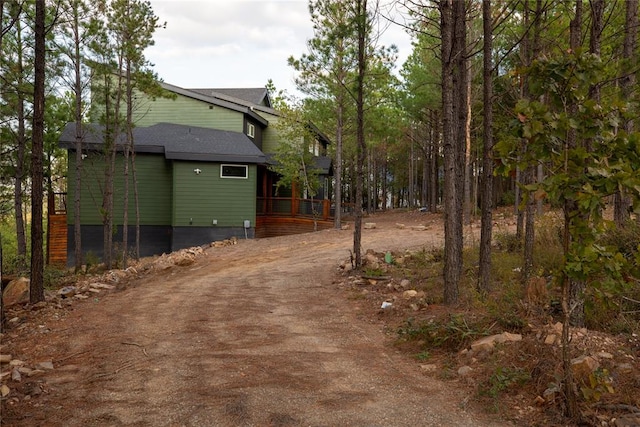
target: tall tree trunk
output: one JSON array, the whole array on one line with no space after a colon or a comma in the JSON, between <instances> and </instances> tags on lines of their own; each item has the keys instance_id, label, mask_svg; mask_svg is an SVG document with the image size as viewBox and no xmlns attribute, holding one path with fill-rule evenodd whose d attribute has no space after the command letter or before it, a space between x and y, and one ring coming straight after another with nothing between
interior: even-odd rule
<instances>
[{"instance_id":1,"label":"tall tree trunk","mask_svg":"<svg viewBox=\"0 0 640 427\"><path fill-rule=\"evenodd\" d=\"M0 19L0 54L2 54L3 53L2 48L2 43L5 30L4 21L4 19ZM5 0L0 0L0 17L4 17L4 8ZM1 261L1 257L0 255L0 259ZM1 323L0 326L1 328Z\"/></svg>"},{"instance_id":2,"label":"tall tree trunk","mask_svg":"<svg viewBox=\"0 0 640 427\"><path fill-rule=\"evenodd\" d=\"M135 215L136 215L135 222L135 259L138 260L140 259L141 227L140 224L140 216L139 193L136 164L135 145L134 147L135 142L132 136L132 143L131 162L134 191Z\"/></svg>"},{"instance_id":3,"label":"tall tree trunk","mask_svg":"<svg viewBox=\"0 0 640 427\"><path fill-rule=\"evenodd\" d=\"M357 269L362 266L361 246L363 193L363 167L366 154L366 147L364 131L364 82L366 67L366 50L367 16L367 0L356 0L356 17L358 51L357 55L358 59L357 85L356 88L357 95L356 106L357 111L356 126L357 126L356 133L357 142L356 153L356 186L355 209L354 242L353 251L355 255L355 264Z\"/></svg>"},{"instance_id":4,"label":"tall tree trunk","mask_svg":"<svg viewBox=\"0 0 640 427\"><path fill-rule=\"evenodd\" d=\"M75 78L74 83L75 105L75 175L74 210L74 244L75 272L77 273L82 269L83 261L81 238L81 207L82 167L83 158L82 153L83 146L82 111L82 93L83 91L81 77L81 56L80 47L81 43L80 34L79 11L77 5L73 5L73 11L74 59L73 57Z\"/></svg>"},{"instance_id":5,"label":"tall tree trunk","mask_svg":"<svg viewBox=\"0 0 640 427\"><path fill-rule=\"evenodd\" d=\"M632 94L635 89L636 80L636 76L629 65L634 55L637 44L638 24L638 0L626 0L625 23L623 49L623 60L625 64L620 81L621 90L623 99L628 100L632 99ZM629 219L629 210L631 203L629 196L621 191L617 191L614 198L614 221L618 227L622 227ZM623 123L623 128L627 133L631 133L635 127L635 122L631 119L626 119ZM637 216L638 223L640 224L640 215Z\"/></svg>"},{"instance_id":6,"label":"tall tree trunk","mask_svg":"<svg viewBox=\"0 0 640 427\"><path fill-rule=\"evenodd\" d=\"M425 122L424 129L424 134L422 140L422 150L423 154L422 159L422 170L421 193L421 207L428 207L430 203L429 200L429 180L430 172L429 168L430 164L430 155L431 157L430 147L431 143L429 129L429 124Z\"/></svg>"},{"instance_id":7,"label":"tall tree trunk","mask_svg":"<svg viewBox=\"0 0 640 427\"><path fill-rule=\"evenodd\" d=\"M25 100L23 76L24 72L23 68L22 39L21 23L17 19L17 44L19 45L17 53L17 61L16 65L18 69L17 92L17 125L18 127L16 136L17 148L14 178L14 217L16 225L17 253L21 269L26 267L26 260L27 248L24 213L24 190L23 188L25 175L26 147L27 142L26 133Z\"/></svg>"},{"instance_id":8,"label":"tall tree trunk","mask_svg":"<svg viewBox=\"0 0 640 427\"><path fill-rule=\"evenodd\" d=\"M456 201L455 192L461 190L456 188L456 171L455 148L453 84L454 63L453 38L454 24L452 0L444 0L440 1L441 27L442 95L444 170L444 209L445 247L444 286L444 299L446 304L452 304L457 301L458 293L459 270L457 266L461 261L461 257L457 257L456 246Z\"/></svg>"},{"instance_id":9,"label":"tall tree trunk","mask_svg":"<svg viewBox=\"0 0 640 427\"><path fill-rule=\"evenodd\" d=\"M481 228L478 283L478 290L485 295L491 291L491 254L493 195L493 133L492 129L493 119L492 101L493 95L493 84L492 35L493 25L491 0L483 0L482 4L483 16L483 103L484 107L483 116L483 137L482 177L481 182L482 187L481 204Z\"/></svg>"},{"instance_id":10,"label":"tall tree trunk","mask_svg":"<svg viewBox=\"0 0 640 427\"><path fill-rule=\"evenodd\" d=\"M378 171L376 157L371 149L371 166L370 173L372 178L371 193L371 213L376 213L378 206Z\"/></svg>"},{"instance_id":11,"label":"tall tree trunk","mask_svg":"<svg viewBox=\"0 0 640 427\"><path fill-rule=\"evenodd\" d=\"M569 280L570 291L571 323L575 326L582 326L584 323L584 282L579 280ZM573 51L580 47L580 43L582 19L582 0L576 0L576 8L575 17L571 22L570 44ZM565 218L570 222L574 213L578 211L576 200L567 200L564 207L565 211ZM577 141L576 132L572 130L569 132L567 145L569 150L577 148ZM570 114L575 116L577 106L569 106ZM571 241L571 234L566 237ZM567 228L566 233L571 231Z\"/></svg>"},{"instance_id":12,"label":"tall tree trunk","mask_svg":"<svg viewBox=\"0 0 640 427\"><path fill-rule=\"evenodd\" d=\"M132 130L133 126L133 108L132 104L133 100L133 85L131 73L131 61L127 58L125 61L125 89L126 111L125 125L126 133L126 140L124 150L124 156L123 185L124 185L123 198L122 253L122 268L125 269L128 267L128 250L129 202L129 183L130 157L132 152L133 138Z\"/></svg>"},{"instance_id":13,"label":"tall tree trunk","mask_svg":"<svg viewBox=\"0 0 640 427\"><path fill-rule=\"evenodd\" d=\"M563 279L562 294L562 304L564 317L562 339L562 352L564 379L564 390L567 414L570 418L574 418L578 415L577 400L577 392L571 368L571 362L569 332L570 324L576 321L583 322L584 308L583 299L584 283L570 278L565 274ZM571 242L571 223L576 212L578 211L575 200L566 199L563 206L564 220L564 253L568 255ZM576 0L575 5L575 15L570 24L570 49L575 52L580 46L582 19L582 0ZM570 130L567 136L567 150L575 149L577 142L576 131ZM569 106L569 114L574 116L577 106Z\"/></svg>"},{"instance_id":14,"label":"tall tree trunk","mask_svg":"<svg viewBox=\"0 0 640 427\"><path fill-rule=\"evenodd\" d=\"M465 153L464 157L465 161L464 166L464 189L463 216L464 224L468 225L471 224L472 208L472 171L471 148L471 79L467 78L466 90L467 92L466 105L465 136Z\"/></svg>"},{"instance_id":15,"label":"tall tree trunk","mask_svg":"<svg viewBox=\"0 0 640 427\"><path fill-rule=\"evenodd\" d=\"M525 283L531 277L534 263L535 224L535 215L536 207L534 195L532 192L528 192L525 211L525 224L524 247L524 255L523 278ZM536 178L536 166L529 166L525 171L525 183L530 184L534 183Z\"/></svg>"},{"instance_id":16,"label":"tall tree trunk","mask_svg":"<svg viewBox=\"0 0 640 427\"><path fill-rule=\"evenodd\" d=\"M105 109L106 113L105 126L105 155L106 159L102 209L103 223L103 260L107 269L113 268L113 246L114 224L114 190L115 168L117 153L117 146L120 139L121 130L120 127L120 110L122 83L121 72L116 79L115 97L113 101L109 100L113 95L111 91L111 74L105 74L105 90L106 98ZM121 63L117 70L122 70Z\"/></svg>"},{"instance_id":17,"label":"tall tree trunk","mask_svg":"<svg viewBox=\"0 0 640 427\"><path fill-rule=\"evenodd\" d=\"M431 110L431 147L430 172L431 173L430 180L430 190L431 196L430 213L436 213L439 200L438 163L438 159L440 136L441 121L436 110Z\"/></svg>"},{"instance_id":18,"label":"tall tree trunk","mask_svg":"<svg viewBox=\"0 0 640 427\"><path fill-rule=\"evenodd\" d=\"M104 80L105 110L105 127L104 134L105 146L104 150L105 158L104 181L104 187L102 191L102 196L101 217L103 225L103 261L107 269L110 269L112 264L111 256L112 244L112 232L110 216L112 215L113 195L113 176L114 172L112 167L115 163L112 159L112 152L115 157L115 133L112 128L111 117L112 114L111 109L110 76L105 73Z\"/></svg>"},{"instance_id":19,"label":"tall tree trunk","mask_svg":"<svg viewBox=\"0 0 640 427\"><path fill-rule=\"evenodd\" d=\"M531 276L534 262L535 220L535 212L534 195L531 191L527 191L524 195L525 199L525 206L523 218L524 225L523 256L523 262L522 277L525 284ZM535 166L529 166L521 172L522 182L526 185L534 184L536 179L535 170ZM526 48L524 60L526 67L530 66L533 60L530 40L531 36L528 33L525 38L526 42ZM525 98L530 98L528 81L525 81L523 88L523 94ZM527 6L526 16L529 17L528 2L526 2Z\"/></svg>"},{"instance_id":20,"label":"tall tree trunk","mask_svg":"<svg viewBox=\"0 0 640 427\"><path fill-rule=\"evenodd\" d=\"M524 214L524 229L523 274L524 284L532 276L534 263L535 224L536 208L535 198L533 193L529 192L526 195L526 202ZM535 13L533 19L533 34L529 31L525 37L523 45L525 45L523 61L526 67L530 66L537 54L539 49L538 45L540 38L538 31L540 30L541 10L541 3L537 0ZM537 168L534 166L530 166L522 172L523 182L526 184L532 184L536 182L537 177ZM530 27L530 17L529 2L525 1L525 18L526 26ZM523 83L522 93L525 98L529 98L529 83L526 78Z\"/></svg>"},{"instance_id":21,"label":"tall tree trunk","mask_svg":"<svg viewBox=\"0 0 640 427\"><path fill-rule=\"evenodd\" d=\"M466 51L466 4L462 1L444 0L440 2L442 46L442 87L443 119L444 169L445 189L444 193L445 225L444 284L444 303L450 305L457 304L459 293L459 283L462 273L463 225L463 197L466 116L466 80L467 76Z\"/></svg>"},{"instance_id":22,"label":"tall tree trunk","mask_svg":"<svg viewBox=\"0 0 640 427\"><path fill-rule=\"evenodd\" d=\"M514 194L515 203L516 227L516 238L518 242L521 242L524 234L524 210L520 207L522 200L522 192L520 186L522 182L522 178L523 174L520 167L517 166L515 171Z\"/></svg>"},{"instance_id":23,"label":"tall tree trunk","mask_svg":"<svg viewBox=\"0 0 640 427\"><path fill-rule=\"evenodd\" d=\"M414 144L416 140L416 130L412 125L411 131L410 144L410 148L408 182L408 201L407 205L411 210L414 206L415 195L414 192L414 183L415 179L414 174Z\"/></svg>"},{"instance_id":24,"label":"tall tree trunk","mask_svg":"<svg viewBox=\"0 0 640 427\"><path fill-rule=\"evenodd\" d=\"M43 180L44 125L45 87L45 0L36 0L35 6L36 10L35 15L34 83L31 169L32 191L31 203L32 207L31 238L31 266L30 289L30 302L34 304L44 300L44 282L43 223Z\"/></svg>"},{"instance_id":25,"label":"tall tree trunk","mask_svg":"<svg viewBox=\"0 0 640 427\"><path fill-rule=\"evenodd\" d=\"M372 150L368 150L366 157L367 166L366 167L366 172L365 174L366 178L367 200L366 204L367 208L367 213L370 214L373 212L373 202L372 198L373 196L372 167Z\"/></svg>"},{"instance_id":26,"label":"tall tree trunk","mask_svg":"<svg viewBox=\"0 0 640 427\"><path fill-rule=\"evenodd\" d=\"M342 215L342 204L343 166L342 162L343 140L343 135L344 125L343 121L344 107L344 90L341 86L338 90L336 115L337 124L336 128L335 179L335 187L334 191L335 195L335 201L334 225L335 229L341 229Z\"/></svg>"}]
</instances>

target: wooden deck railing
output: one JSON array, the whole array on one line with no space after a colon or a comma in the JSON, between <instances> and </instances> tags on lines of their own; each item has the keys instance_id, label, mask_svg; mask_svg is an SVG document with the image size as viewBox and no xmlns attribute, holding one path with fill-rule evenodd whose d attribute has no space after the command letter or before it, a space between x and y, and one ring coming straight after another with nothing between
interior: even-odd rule
<instances>
[{"instance_id":1,"label":"wooden deck railing","mask_svg":"<svg viewBox=\"0 0 640 427\"><path fill-rule=\"evenodd\" d=\"M53 192L48 195L48 202L47 206L49 215L66 214L67 212L67 192Z\"/></svg>"},{"instance_id":2,"label":"wooden deck railing","mask_svg":"<svg viewBox=\"0 0 640 427\"><path fill-rule=\"evenodd\" d=\"M278 197L266 198L257 198L257 215L264 215L285 216L296 217L315 217L324 220L331 218L331 202L327 199L306 199Z\"/></svg>"}]
</instances>

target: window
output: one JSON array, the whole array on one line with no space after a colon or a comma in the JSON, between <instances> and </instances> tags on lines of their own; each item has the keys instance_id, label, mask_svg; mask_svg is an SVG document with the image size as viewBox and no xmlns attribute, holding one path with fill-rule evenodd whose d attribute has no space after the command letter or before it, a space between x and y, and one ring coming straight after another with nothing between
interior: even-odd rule
<instances>
[{"instance_id":1,"label":"window","mask_svg":"<svg viewBox=\"0 0 640 427\"><path fill-rule=\"evenodd\" d=\"M221 178L248 179L248 165L235 165L221 164Z\"/></svg>"},{"instance_id":2,"label":"window","mask_svg":"<svg viewBox=\"0 0 640 427\"><path fill-rule=\"evenodd\" d=\"M320 154L320 144L318 140L316 139L314 139L309 148L309 152L315 156L319 156Z\"/></svg>"},{"instance_id":3,"label":"window","mask_svg":"<svg viewBox=\"0 0 640 427\"><path fill-rule=\"evenodd\" d=\"M249 137L254 138L255 136L255 128L254 124L250 123L248 123L247 126L247 134Z\"/></svg>"}]
</instances>

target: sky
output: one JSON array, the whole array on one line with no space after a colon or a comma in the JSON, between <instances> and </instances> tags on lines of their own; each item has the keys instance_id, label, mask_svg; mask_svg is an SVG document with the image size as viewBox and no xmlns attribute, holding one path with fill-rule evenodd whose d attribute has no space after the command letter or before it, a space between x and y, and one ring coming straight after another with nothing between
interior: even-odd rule
<instances>
[{"instance_id":1,"label":"sky","mask_svg":"<svg viewBox=\"0 0 640 427\"><path fill-rule=\"evenodd\" d=\"M159 28L154 35L155 45L145 51L146 58L154 65L153 69L165 82L184 88L211 88L264 87L270 78L278 90L285 89L290 95L303 96L295 89L295 71L286 63L290 55L298 58L307 51L306 42L314 36L306 0L149 0L160 23L166 22L166 29ZM396 72L411 52L411 39L399 25L388 25L382 37L382 44L387 45L395 44L399 50Z\"/></svg>"}]
</instances>

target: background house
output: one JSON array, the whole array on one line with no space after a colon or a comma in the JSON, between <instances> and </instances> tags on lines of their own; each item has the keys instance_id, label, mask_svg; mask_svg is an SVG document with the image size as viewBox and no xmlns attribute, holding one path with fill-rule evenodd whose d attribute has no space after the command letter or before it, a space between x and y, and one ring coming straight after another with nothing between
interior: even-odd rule
<instances>
[{"instance_id":1,"label":"background house","mask_svg":"<svg viewBox=\"0 0 640 427\"><path fill-rule=\"evenodd\" d=\"M279 177L269 169L269 163L281 140L273 125L281 116L272 108L266 88L232 89L185 89L162 83L163 88L173 94L173 98L151 98L141 94L136 97L134 138L135 164L139 197L141 241L141 256L153 255L233 237L252 238L311 231L315 226L309 215L313 210L321 216L314 223L320 228L331 228L329 193L331 162L325 153L329 140L316 130L316 140L309 146L320 147L315 161L325 179L318 200L308 201L294 187L289 194L276 196L275 188ZM102 258L103 229L101 210L105 160L102 125L90 124L84 126L81 201L82 249ZM115 242L122 241L123 179L124 157L120 151L117 157L114 196ZM74 123L69 123L60 137L60 145L68 150L68 199L72 200L75 193L75 144ZM69 203L66 217L67 239L67 264L73 263L73 207ZM130 173L129 222L129 245L133 245L135 221L135 207L133 199L133 177ZM124 135L117 142L124 145Z\"/></svg>"}]
</instances>

